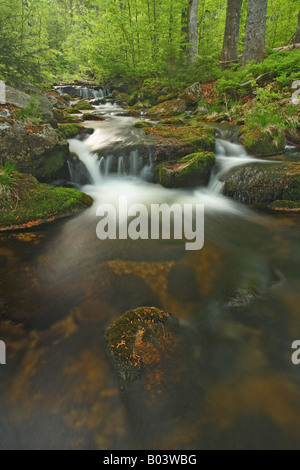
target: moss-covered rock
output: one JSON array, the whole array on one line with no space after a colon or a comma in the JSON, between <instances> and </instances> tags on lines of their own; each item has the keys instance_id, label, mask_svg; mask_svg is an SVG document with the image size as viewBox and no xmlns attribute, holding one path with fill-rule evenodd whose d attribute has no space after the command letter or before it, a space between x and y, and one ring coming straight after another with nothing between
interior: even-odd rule
<instances>
[{"instance_id":1,"label":"moss-covered rock","mask_svg":"<svg viewBox=\"0 0 300 470\"><path fill-rule=\"evenodd\" d=\"M46 96L47 98L55 108L60 109L64 109L68 107L68 100L66 101L58 92L54 91L51 91L46 94Z\"/></svg>"},{"instance_id":2,"label":"moss-covered rock","mask_svg":"<svg viewBox=\"0 0 300 470\"><path fill-rule=\"evenodd\" d=\"M159 164L156 169L156 181L165 187L170 188L178 188L187 187L204 186L208 184L212 171L216 161L216 156L212 153L196 153L184 157L178 160Z\"/></svg>"},{"instance_id":3,"label":"moss-covered rock","mask_svg":"<svg viewBox=\"0 0 300 470\"><path fill-rule=\"evenodd\" d=\"M104 121L105 119L105 118L99 115L91 113L84 113L82 117L83 120L86 121Z\"/></svg>"},{"instance_id":4,"label":"moss-covered rock","mask_svg":"<svg viewBox=\"0 0 300 470\"><path fill-rule=\"evenodd\" d=\"M141 129L151 127L154 125L152 123L144 121L140 121L140 122L135 123L133 127L138 128L143 128Z\"/></svg>"},{"instance_id":5,"label":"moss-covered rock","mask_svg":"<svg viewBox=\"0 0 300 470\"><path fill-rule=\"evenodd\" d=\"M186 102L182 99L174 99L176 100L166 101L153 107L149 109L148 114L151 116L157 117L172 116L179 115L185 112L186 108Z\"/></svg>"},{"instance_id":6,"label":"moss-covered rock","mask_svg":"<svg viewBox=\"0 0 300 470\"><path fill-rule=\"evenodd\" d=\"M155 366L160 362L163 355L168 351L174 348L176 331L179 327L179 323L177 319L170 314L153 307L141 307L127 312L108 328L106 335L109 350L113 358L121 377L125 380L135 380L143 371Z\"/></svg>"},{"instance_id":7,"label":"moss-covered rock","mask_svg":"<svg viewBox=\"0 0 300 470\"><path fill-rule=\"evenodd\" d=\"M292 201L296 202L300 201L300 163L284 163L256 163L234 170L226 179L224 190L224 194L247 204L259 206L260 205L265 206L276 201L277 206L279 201Z\"/></svg>"},{"instance_id":8,"label":"moss-covered rock","mask_svg":"<svg viewBox=\"0 0 300 470\"><path fill-rule=\"evenodd\" d=\"M284 153L286 143L284 131L277 128L276 126L271 125L264 129L248 127L248 126L243 127L241 131L242 133L241 141L251 155L260 156L269 156Z\"/></svg>"},{"instance_id":9,"label":"moss-covered rock","mask_svg":"<svg viewBox=\"0 0 300 470\"><path fill-rule=\"evenodd\" d=\"M59 123L78 123L83 121L80 117L71 115L66 112L66 110L55 109L54 107L53 111L54 117Z\"/></svg>"},{"instance_id":10,"label":"moss-covered rock","mask_svg":"<svg viewBox=\"0 0 300 470\"><path fill-rule=\"evenodd\" d=\"M79 124L75 123L70 123L72 124L59 124L59 129L64 135L67 139L72 138L78 135L80 132L85 130L85 128Z\"/></svg>"},{"instance_id":11,"label":"moss-covered rock","mask_svg":"<svg viewBox=\"0 0 300 470\"><path fill-rule=\"evenodd\" d=\"M203 123L198 123L194 126L178 126L158 125L144 129L146 133L158 138L162 144L170 144L179 143L188 145L191 149L191 153L198 151L213 151L215 146L215 140L213 128Z\"/></svg>"},{"instance_id":12,"label":"moss-covered rock","mask_svg":"<svg viewBox=\"0 0 300 470\"><path fill-rule=\"evenodd\" d=\"M92 110L93 108L93 107L88 101L84 100L79 100L76 104L76 108L80 110Z\"/></svg>"},{"instance_id":13,"label":"moss-covered rock","mask_svg":"<svg viewBox=\"0 0 300 470\"><path fill-rule=\"evenodd\" d=\"M26 174L18 174L19 178L9 186L10 197L4 200L0 197L0 201L2 208L0 216L0 231L28 228L35 226L77 213L83 209L89 207L93 201L91 197L74 189L58 188L44 184L40 184L33 176Z\"/></svg>"}]
</instances>

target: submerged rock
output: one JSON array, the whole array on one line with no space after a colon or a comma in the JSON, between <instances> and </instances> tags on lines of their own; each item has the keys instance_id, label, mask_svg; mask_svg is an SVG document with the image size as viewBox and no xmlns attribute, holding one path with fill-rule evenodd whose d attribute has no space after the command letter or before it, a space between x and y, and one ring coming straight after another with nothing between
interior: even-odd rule
<instances>
[{"instance_id":1,"label":"submerged rock","mask_svg":"<svg viewBox=\"0 0 300 470\"><path fill-rule=\"evenodd\" d=\"M234 170L226 180L224 188L224 194L247 204L256 205L267 205L276 201L300 201L300 163L284 163L254 163Z\"/></svg>"},{"instance_id":2,"label":"submerged rock","mask_svg":"<svg viewBox=\"0 0 300 470\"><path fill-rule=\"evenodd\" d=\"M216 161L216 156L212 153L196 153L184 157L178 160L159 164L156 169L156 181L163 186L170 188L204 186L208 184L212 171Z\"/></svg>"},{"instance_id":3,"label":"submerged rock","mask_svg":"<svg viewBox=\"0 0 300 470\"><path fill-rule=\"evenodd\" d=\"M161 360L163 355L174 350L174 346L176 343L175 333L179 326L178 320L168 313L153 307L142 307L127 312L108 328L106 335L109 350L113 358L121 377L125 380L133 380L140 376L143 371L157 365Z\"/></svg>"},{"instance_id":4,"label":"submerged rock","mask_svg":"<svg viewBox=\"0 0 300 470\"><path fill-rule=\"evenodd\" d=\"M242 128L242 135L241 140L243 144L251 155L258 156L269 156L284 153L286 143L284 131L279 129L275 126L270 126L264 129L257 128L255 129L247 127Z\"/></svg>"}]
</instances>

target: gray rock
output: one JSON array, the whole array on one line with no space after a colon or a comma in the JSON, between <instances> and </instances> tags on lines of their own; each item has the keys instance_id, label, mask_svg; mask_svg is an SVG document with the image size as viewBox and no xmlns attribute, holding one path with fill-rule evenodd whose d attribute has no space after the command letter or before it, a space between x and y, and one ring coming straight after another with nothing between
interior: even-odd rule
<instances>
[{"instance_id":1,"label":"gray rock","mask_svg":"<svg viewBox=\"0 0 300 470\"><path fill-rule=\"evenodd\" d=\"M184 90L181 96L182 100L183 98L187 104L190 105L197 103L201 98L202 96L202 87L200 83L198 82L199 83L195 83Z\"/></svg>"},{"instance_id":2,"label":"gray rock","mask_svg":"<svg viewBox=\"0 0 300 470\"><path fill-rule=\"evenodd\" d=\"M32 101L39 103L38 112L39 116L43 119L53 119L53 113L52 111L53 107L49 100L35 87L31 88L32 90L29 89L27 84L27 88L31 94L31 96L23 91L17 90L7 85L6 86L6 103L19 108L23 109L29 106Z\"/></svg>"}]
</instances>

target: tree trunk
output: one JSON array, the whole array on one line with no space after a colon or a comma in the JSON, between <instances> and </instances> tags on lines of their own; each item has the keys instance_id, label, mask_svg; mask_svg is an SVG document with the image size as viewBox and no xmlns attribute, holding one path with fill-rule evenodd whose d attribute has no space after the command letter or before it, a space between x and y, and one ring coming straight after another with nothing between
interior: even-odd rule
<instances>
[{"instance_id":1,"label":"tree trunk","mask_svg":"<svg viewBox=\"0 0 300 470\"><path fill-rule=\"evenodd\" d=\"M267 10L268 0L249 0L248 5L245 39L243 62L243 65L245 65L250 61L254 61L258 63L263 61L265 57L265 43L266 21Z\"/></svg>"},{"instance_id":2,"label":"tree trunk","mask_svg":"<svg viewBox=\"0 0 300 470\"><path fill-rule=\"evenodd\" d=\"M295 44L300 43L300 11L298 14L298 23L294 42L297 43Z\"/></svg>"},{"instance_id":3,"label":"tree trunk","mask_svg":"<svg viewBox=\"0 0 300 470\"><path fill-rule=\"evenodd\" d=\"M229 66L232 61L238 61L238 45L240 25L241 9L243 0L227 0L227 8L226 23L221 61L222 67L223 69Z\"/></svg>"},{"instance_id":4,"label":"tree trunk","mask_svg":"<svg viewBox=\"0 0 300 470\"><path fill-rule=\"evenodd\" d=\"M190 43L189 50L189 62L192 63L196 62L198 55L198 16L199 0L189 0L188 21L188 42Z\"/></svg>"}]
</instances>

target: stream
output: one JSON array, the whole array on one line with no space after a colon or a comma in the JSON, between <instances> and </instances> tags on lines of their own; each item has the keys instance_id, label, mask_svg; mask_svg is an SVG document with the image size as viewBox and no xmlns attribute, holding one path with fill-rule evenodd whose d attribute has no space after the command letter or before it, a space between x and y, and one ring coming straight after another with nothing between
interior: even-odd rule
<instances>
[{"instance_id":1,"label":"stream","mask_svg":"<svg viewBox=\"0 0 300 470\"><path fill-rule=\"evenodd\" d=\"M85 141L70 140L71 151L78 156L79 165L70 164L72 180L95 199L94 205L77 216L24 232L0 234L0 339L6 342L8 363L0 368L0 449L7 449L280 449L300 449L300 367L291 362L293 340L300 339L300 284L299 217L291 215L270 215L252 210L222 195L222 177L232 168L255 160L237 143L234 128L218 126L216 148L217 164L208 187L185 190L166 189L151 182L152 155L151 144L140 129L132 128L137 119L124 115L124 110L111 104L97 105L95 112L106 117L104 122L88 122L83 125L96 129ZM174 314L187 331L186 344L176 367L165 366L153 380L155 393L146 396L135 385L125 393L120 392L118 375L107 351L104 334L109 325L129 309L147 305L161 308ZM96 236L96 208L101 203L118 204L119 198L126 195L130 203L205 204L205 245L201 251L185 251L185 240L99 240ZM282 159L300 159L293 148Z\"/></svg>"}]
</instances>

